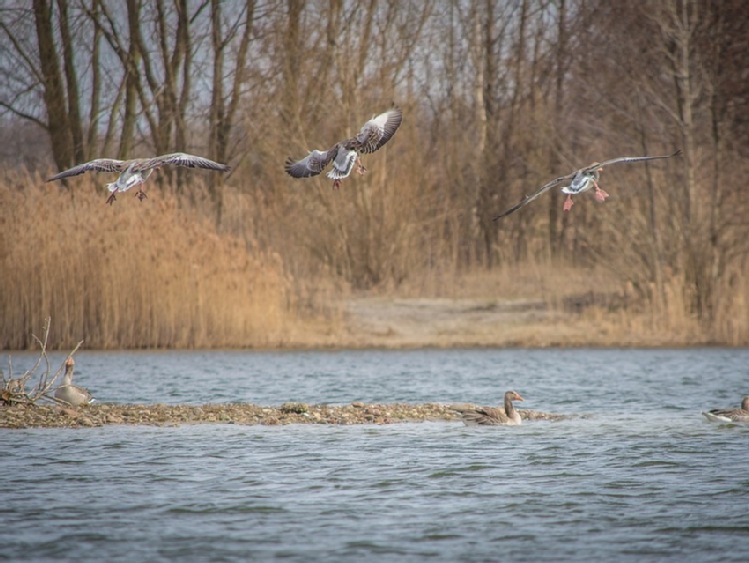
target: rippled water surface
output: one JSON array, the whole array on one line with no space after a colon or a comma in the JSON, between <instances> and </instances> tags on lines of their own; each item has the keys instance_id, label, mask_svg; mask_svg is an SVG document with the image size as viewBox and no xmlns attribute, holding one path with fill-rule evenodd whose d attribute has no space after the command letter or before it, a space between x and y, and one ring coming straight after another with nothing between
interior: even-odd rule
<instances>
[{"instance_id":1,"label":"rippled water surface","mask_svg":"<svg viewBox=\"0 0 749 563\"><path fill-rule=\"evenodd\" d=\"M709 424L701 419L701 409L738 405L742 394L749 394L749 350L692 350L477 350L431 351L78 353L75 379L103 402L194 403L239 401L273 405L288 401L315 403L464 401L494 404L509 387L522 393L527 408L590 416L554 423L536 422L517 427L465 427L459 423L437 422L375 426L270 426L203 425L161 428L124 426L69 430L0 430L0 527L3 545L0 557L12 560L156 561L253 560L398 561L599 560L746 561L749 532L749 426ZM33 356L14 354L15 371L29 366Z\"/></svg>"}]
</instances>

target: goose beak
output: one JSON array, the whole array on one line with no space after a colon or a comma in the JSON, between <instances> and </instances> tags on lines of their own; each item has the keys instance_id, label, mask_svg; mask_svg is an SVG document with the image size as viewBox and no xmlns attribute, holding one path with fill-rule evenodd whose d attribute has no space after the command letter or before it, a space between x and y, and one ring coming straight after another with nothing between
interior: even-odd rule
<instances>
[{"instance_id":1,"label":"goose beak","mask_svg":"<svg viewBox=\"0 0 749 563\"><path fill-rule=\"evenodd\" d=\"M521 396L516 392L514 394L514 400L519 401L524 401L523 397Z\"/></svg>"}]
</instances>

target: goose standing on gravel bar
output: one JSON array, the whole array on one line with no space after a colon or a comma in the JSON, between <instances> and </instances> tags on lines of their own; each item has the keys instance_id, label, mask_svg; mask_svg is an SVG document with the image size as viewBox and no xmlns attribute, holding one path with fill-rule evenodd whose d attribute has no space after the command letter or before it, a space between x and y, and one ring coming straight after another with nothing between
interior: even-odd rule
<instances>
[{"instance_id":1,"label":"goose standing on gravel bar","mask_svg":"<svg viewBox=\"0 0 749 563\"><path fill-rule=\"evenodd\" d=\"M493 218L494 221L511 214L523 207L566 180L571 180L569 186L562 186L561 191L567 195L563 207L564 211L570 211L573 205L572 196L595 188L595 197L597 201L604 202L609 195L598 186L598 182L601 172L605 166L621 163L631 163L671 158L680 154L680 149L672 154L664 156L621 157L608 160L601 163L597 162L567 175L554 179L540 188L533 194L525 196L519 203Z\"/></svg>"},{"instance_id":2,"label":"goose standing on gravel bar","mask_svg":"<svg viewBox=\"0 0 749 563\"><path fill-rule=\"evenodd\" d=\"M749 396L744 396L741 403L741 408L733 409L715 409L702 413L709 421L714 422L730 423L731 422L749 422Z\"/></svg>"},{"instance_id":3,"label":"goose standing on gravel bar","mask_svg":"<svg viewBox=\"0 0 749 563\"><path fill-rule=\"evenodd\" d=\"M168 165L215 170L228 173L232 168L225 164L217 163L209 159L184 153L173 153L152 158L141 158L124 161L120 160L102 158L78 165L68 170L61 172L46 181L49 182L81 174L89 171L104 172L119 172L119 176L115 182L107 184L107 189L112 193L105 202L111 205L116 199L116 193L126 191L135 186L142 185L156 168ZM140 187L136 195L140 201L148 197Z\"/></svg>"},{"instance_id":4,"label":"goose standing on gravel bar","mask_svg":"<svg viewBox=\"0 0 749 563\"><path fill-rule=\"evenodd\" d=\"M491 407L480 407L461 405L454 405L450 407L461 415L463 422L467 425L519 425L522 423L520 413L515 409L512 401L525 401L517 392L511 390L506 392L504 396L504 409Z\"/></svg>"},{"instance_id":5,"label":"goose standing on gravel bar","mask_svg":"<svg viewBox=\"0 0 749 563\"><path fill-rule=\"evenodd\" d=\"M73 357L68 357L65 363L65 373L62 382L59 387L55 390L54 397L59 400L68 403L73 406L87 405L93 401L91 393L86 389L72 384L73 372L75 363Z\"/></svg>"},{"instance_id":6,"label":"goose standing on gravel bar","mask_svg":"<svg viewBox=\"0 0 749 563\"><path fill-rule=\"evenodd\" d=\"M328 150L313 150L303 159L296 161L292 158L287 158L284 168L289 175L295 178L306 178L318 175L333 161L333 169L327 173L327 177L334 180L333 188L339 188L342 179L348 177L356 164L358 174L363 174L366 170L361 161L360 154L368 154L376 151L391 139L401 124L402 120L402 112L398 107L394 107L389 110L374 117L365 123L357 135L349 139L337 143Z\"/></svg>"}]
</instances>

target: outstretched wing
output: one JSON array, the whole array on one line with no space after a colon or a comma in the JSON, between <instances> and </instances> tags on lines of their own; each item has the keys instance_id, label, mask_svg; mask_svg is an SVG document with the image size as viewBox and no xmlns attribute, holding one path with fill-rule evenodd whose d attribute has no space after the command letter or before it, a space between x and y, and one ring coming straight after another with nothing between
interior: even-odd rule
<instances>
[{"instance_id":1,"label":"outstretched wing","mask_svg":"<svg viewBox=\"0 0 749 563\"><path fill-rule=\"evenodd\" d=\"M559 177L549 182L540 188L534 193L530 195L526 195L520 202L493 218L493 222L516 211L527 205L548 191L564 181L574 176L577 172L565 176Z\"/></svg>"},{"instance_id":2,"label":"outstretched wing","mask_svg":"<svg viewBox=\"0 0 749 563\"><path fill-rule=\"evenodd\" d=\"M127 165L127 161L111 159L95 159L95 160L82 164L61 172L50 178L46 181L48 182L82 174L89 171L102 172L122 172Z\"/></svg>"},{"instance_id":3,"label":"outstretched wing","mask_svg":"<svg viewBox=\"0 0 749 563\"><path fill-rule=\"evenodd\" d=\"M402 110L394 106L393 108L376 116L365 123L358 134L353 138L345 142L345 147L355 149L363 153L372 153L380 148L391 139L401 124L402 120Z\"/></svg>"},{"instance_id":4,"label":"outstretched wing","mask_svg":"<svg viewBox=\"0 0 749 563\"><path fill-rule=\"evenodd\" d=\"M286 161L284 167L285 171L291 176L295 178L305 178L319 175L336 155L338 151L338 144L332 148L326 151L316 150L312 150L307 156L300 160L296 161L289 157Z\"/></svg>"},{"instance_id":5,"label":"outstretched wing","mask_svg":"<svg viewBox=\"0 0 749 563\"><path fill-rule=\"evenodd\" d=\"M517 204L504 212L494 217L495 221L514 212L530 203L563 181L577 176L582 177L585 173L594 171L609 165L620 163L631 163L659 159L664 159L673 157L681 154L681 148L672 154L663 156L625 157L620 157L608 160L601 163L597 162L570 174L555 179L541 187L533 194L527 196Z\"/></svg>"},{"instance_id":6,"label":"outstretched wing","mask_svg":"<svg viewBox=\"0 0 749 563\"><path fill-rule=\"evenodd\" d=\"M167 165L173 165L191 168L198 168L229 172L232 168L228 165L215 162L207 158L183 153L172 153L145 160L135 166L133 170L144 171L153 169Z\"/></svg>"},{"instance_id":7,"label":"outstretched wing","mask_svg":"<svg viewBox=\"0 0 749 563\"><path fill-rule=\"evenodd\" d=\"M620 163L631 163L640 162L658 159L667 159L681 154L681 149L679 149L670 155L660 156L627 157L619 157L589 166L586 170L594 167L601 168L610 165Z\"/></svg>"}]
</instances>

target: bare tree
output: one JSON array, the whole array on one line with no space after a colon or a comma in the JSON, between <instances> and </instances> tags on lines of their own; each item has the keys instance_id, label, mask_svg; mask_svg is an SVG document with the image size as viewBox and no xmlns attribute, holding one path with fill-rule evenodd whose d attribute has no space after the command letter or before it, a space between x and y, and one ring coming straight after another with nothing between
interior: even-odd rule
<instances>
[{"instance_id":1,"label":"bare tree","mask_svg":"<svg viewBox=\"0 0 749 563\"><path fill-rule=\"evenodd\" d=\"M242 87L247 75L247 55L252 37L255 12L255 1L251 0L244 6L234 21L228 26L228 30L224 31L221 2L211 0L211 35L213 51L213 72L212 93L209 118L209 138L208 153L210 158L220 162L226 162L229 157L229 142L241 99ZM213 176L209 185L216 210L216 225L221 224L224 203L223 176ZM226 64L226 50L237 36L241 37L233 58L234 66L229 74L231 85L229 95L225 94L224 88L227 75Z\"/></svg>"}]
</instances>

